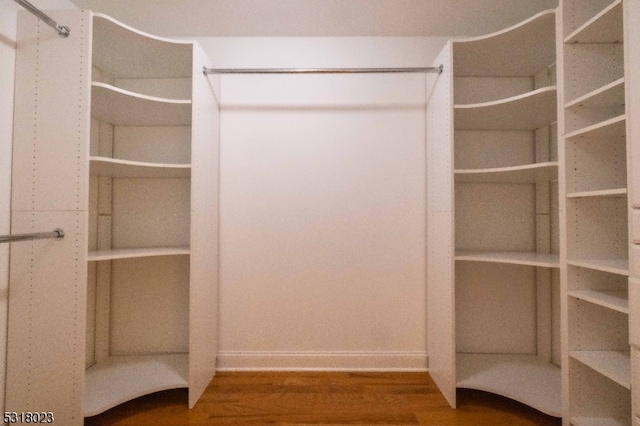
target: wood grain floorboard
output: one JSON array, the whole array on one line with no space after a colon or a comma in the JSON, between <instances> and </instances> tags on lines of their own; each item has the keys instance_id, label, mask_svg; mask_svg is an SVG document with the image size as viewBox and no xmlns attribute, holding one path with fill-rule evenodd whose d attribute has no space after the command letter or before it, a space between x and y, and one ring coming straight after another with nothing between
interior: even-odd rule
<instances>
[{"instance_id":1,"label":"wood grain floorboard","mask_svg":"<svg viewBox=\"0 0 640 426\"><path fill-rule=\"evenodd\" d=\"M493 426L560 425L560 420L543 414L531 408L505 398L478 391L458 390L458 409L452 410L427 373L316 373L312 372L260 373L235 373L219 372L196 405L191 411L187 407L187 391L183 389L161 392L130 401L100 415L85 419L85 426L195 426L237 424L270 424L293 425L298 424L425 425L489 425Z\"/></svg>"}]
</instances>

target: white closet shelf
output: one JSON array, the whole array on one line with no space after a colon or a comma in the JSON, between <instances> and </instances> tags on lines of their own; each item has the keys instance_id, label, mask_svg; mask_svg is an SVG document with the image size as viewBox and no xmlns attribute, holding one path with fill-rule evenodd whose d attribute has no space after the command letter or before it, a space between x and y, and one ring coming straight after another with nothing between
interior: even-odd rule
<instances>
[{"instance_id":1,"label":"white closet shelf","mask_svg":"<svg viewBox=\"0 0 640 426\"><path fill-rule=\"evenodd\" d=\"M568 259L566 264L570 265L606 272L627 276L629 275L629 263L628 259L615 259L593 258L587 259Z\"/></svg>"},{"instance_id":2,"label":"white closet shelf","mask_svg":"<svg viewBox=\"0 0 640 426\"><path fill-rule=\"evenodd\" d=\"M564 42L569 44L574 43L611 43L622 42L623 38L623 29L622 0L616 0L565 38Z\"/></svg>"},{"instance_id":3,"label":"white closet shelf","mask_svg":"<svg viewBox=\"0 0 640 426\"><path fill-rule=\"evenodd\" d=\"M562 416L561 405L561 371L559 367L544 361L535 355L503 354L474 354L458 353L456 365L457 371L457 387L481 390L505 396L535 408L546 414L557 417Z\"/></svg>"},{"instance_id":4,"label":"white closet shelf","mask_svg":"<svg viewBox=\"0 0 640 426\"><path fill-rule=\"evenodd\" d=\"M94 416L124 402L151 393L171 389L188 387L188 354L164 354L159 355L113 356L88 368L85 377L85 399L84 416Z\"/></svg>"},{"instance_id":5,"label":"white closet shelf","mask_svg":"<svg viewBox=\"0 0 640 426\"><path fill-rule=\"evenodd\" d=\"M162 178L175 178L190 177L191 173L191 165L173 164L153 163L114 159L106 157L90 157L90 174L95 175L115 177Z\"/></svg>"},{"instance_id":6,"label":"white closet shelf","mask_svg":"<svg viewBox=\"0 0 640 426\"><path fill-rule=\"evenodd\" d=\"M532 76L555 62L555 8L542 12L524 21L509 28L484 36L455 41L453 45L454 59L454 75L459 76Z\"/></svg>"},{"instance_id":7,"label":"white closet shelf","mask_svg":"<svg viewBox=\"0 0 640 426\"><path fill-rule=\"evenodd\" d=\"M568 140L574 138L582 138L590 140L605 140L613 138L622 137L626 137L626 115L622 115L572 132L565 135L565 139Z\"/></svg>"},{"instance_id":8,"label":"white closet shelf","mask_svg":"<svg viewBox=\"0 0 640 426\"><path fill-rule=\"evenodd\" d=\"M469 261L513 264L542 267L557 268L560 266L559 255L555 254L550 254L531 252L498 252L482 251L460 250L455 250L455 261Z\"/></svg>"},{"instance_id":9,"label":"white closet shelf","mask_svg":"<svg viewBox=\"0 0 640 426\"><path fill-rule=\"evenodd\" d=\"M95 13L93 17L93 65L117 78L154 78L191 77L192 67L193 43L163 38L142 32L124 24L108 16Z\"/></svg>"},{"instance_id":10,"label":"white closet shelf","mask_svg":"<svg viewBox=\"0 0 640 426\"><path fill-rule=\"evenodd\" d=\"M571 425L578 426L628 426L629 422L621 419L607 418L599 418L573 417L570 419Z\"/></svg>"},{"instance_id":11,"label":"white closet shelf","mask_svg":"<svg viewBox=\"0 0 640 426\"><path fill-rule=\"evenodd\" d=\"M629 314L629 304L627 290L614 291L596 290L574 290L567 292L569 296L589 302L600 306L620 312L625 314Z\"/></svg>"},{"instance_id":12,"label":"white closet shelf","mask_svg":"<svg viewBox=\"0 0 640 426\"><path fill-rule=\"evenodd\" d=\"M543 181L552 181L558 179L558 162L545 162L541 163L514 166L497 168L477 169L458 169L454 170L455 176L456 183L533 183Z\"/></svg>"},{"instance_id":13,"label":"white closet shelf","mask_svg":"<svg viewBox=\"0 0 640 426\"><path fill-rule=\"evenodd\" d=\"M549 86L519 95L496 101L474 104L459 104L454 106L454 117L456 130L535 130L556 121L556 113L557 91L555 86Z\"/></svg>"},{"instance_id":14,"label":"white closet shelf","mask_svg":"<svg viewBox=\"0 0 640 426\"><path fill-rule=\"evenodd\" d=\"M574 108L612 108L619 107L625 104L625 79L623 77L612 82L590 92L565 104L565 108L569 109Z\"/></svg>"},{"instance_id":15,"label":"white closet shelf","mask_svg":"<svg viewBox=\"0 0 640 426\"><path fill-rule=\"evenodd\" d=\"M145 248L123 249L104 250L96 251L89 251L87 261L97 261L135 258L161 256L190 255L190 249L187 247L164 247L162 248Z\"/></svg>"},{"instance_id":16,"label":"white closet shelf","mask_svg":"<svg viewBox=\"0 0 640 426\"><path fill-rule=\"evenodd\" d=\"M567 198L577 198L600 197L626 197L627 193L628 192L626 188L616 188L614 189L610 189L587 191L583 191L577 192L567 193Z\"/></svg>"},{"instance_id":17,"label":"white closet shelf","mask_svg":"<svg viewBox=\"0 0 640 426\"><path fill-rule=\"evenodd\" d=\"M574 359L584 364L627 389L630 389L631 377L631 372L630 351L570 351L570 356Z\"/></svg>"},{"instance_id":18,"label":"white closet shelf","mask_svg":"<svg viewBox=\"0 0 640 426\"><path fill-rule=\"evenodd\" d=\"M116 125L160 125L175 126L191 124L191 100L182 100L162 98L139 94L104 83L92 82L91 103L92 117Z\"/></svg>"}]
</instances>

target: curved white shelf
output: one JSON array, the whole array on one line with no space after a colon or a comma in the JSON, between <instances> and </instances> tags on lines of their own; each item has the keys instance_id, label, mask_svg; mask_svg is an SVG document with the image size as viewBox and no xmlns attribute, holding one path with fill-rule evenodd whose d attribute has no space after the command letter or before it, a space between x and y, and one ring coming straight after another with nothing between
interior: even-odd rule
<instances>
[{"instance_id":1,"label":"curved white shelf","mask_svg":"<svg viewBox=\"0 0 640 426\"><path fill-rule=\"evenodd\" d=\"M535 408L546 414L557 417L562 416L561 403L561 371L559 367L541 360L535 355L503 354L472 354L458 353L456 365L457 371L457 387L481 390L505 396Z\"/></svg>"},{"instance_id":2,"label":"curved white shelf","mask_svg":"<svg viewBox=\"0 0 640 426\"><path fill-rule=\"evenodd\" d=\"M626 314L629 314L629 304L627 291L610 291L598 290L600 291L592 290L575 290L567 292L569 296L586 301L610 309Z\"/></svg>"},{"instance_id":3,"label":"curved white shelf","mask_svg":"<svg viewBox=\"0 0 640 426\"><path fill-rule=\"evenodd\" d=\"M166 354L163 355L113 356L104 361L94 365L86 370L85 379L85 396L84 417L93 416L101 413L122 403L144 395L164 390L188 387L188 354Z\"/></svg>"},{"instance_id":4,"label":"curved white shelf","mask_svg":"<svg viewBox=\"0 0 640 426\"><path fill-rule=\"evenodd\" d=\"M557 91L555 86L542 88L523 94L500 100L475 104L459 104L454 106L455 130L535 130L556 121L556 113Z\"/></svg>"},{"instance_id":5,"label":"curved white shelf","mask_svg":"<svg viewBox=\"0 0 640 426\"><path fill-rule=\"evenodd\" d=\"M630 351L570 351L570 356L574 359L588 366L594 370L624 387L630 390L631 378L631 372Z\"/></svg>"},{"instance_id":6,"label":"curved white shelf","mask_svg":"<svg viewBox=\"0 0 640 426\"><path fill-rule=\"evenodd\" d=\"M616 0L611 4L577 29L565 38L564 42L569 44L576 43L611 43L622 42L623 38L623 29L622 0Z\"/></svg>"},{"instance_id":7,"label":"curved white shelf","mask_svg":"<svg viewBox=\"0 0 640 426\"><path fill-rule=\"evenodd\" d=\"M144 95L125 90L105 83L92 82L91 101L92 117L117 125L191 125L191 100L179 100L162 98Z\"/></svg>"},{"instance_id":8,"label":"curved white shelf","mask_svg":"<svg viewBox=\"0 0 640 426\"><path fill-rule=\"evenodd\" d=\"M95 13L93 17L93 65L115 77L140 78L191 77L192 68L193 42L173 40L155 36L142 32L124 24L106 15Z\"/></svg>"},{"instance_id":9,"label":"curved white shelf","mask_svg":"<svg viewBox=\"0 0 640 426\"><path fill-rule=\"evenodd\" d=\"M574 108L615 108L625 104L625 79L623 77L578 98L565 104L565 108L569 109Z\"/></svg>"},{"instance_id":10,"label":"curved white shelf","mask_svg":"<svg viewBox=\"0 0 640 426\"><path fill-rule=\"evenodd\" d=\"M115 177L164 178L189 177L191 173L191 165L140 162L134 161L115 159L104 157L90 157L90 174L95 175Z\"/></svg>"},{"instance_id":11,"label":"curved white shelf","mask_svg":"<svg viewBox=\"0 0 640 426\"><path fill-rule=\"evenodd\" d=\"M565 139L580 138L587 140L597 140L621 137L625 137L626 133L626 115L622 115L572 132L565 135Z\"/></svg>"},{"instance_id":12,"label":"curved white shelf","mask_svg":"<svg viewBox=\"0 0 640 426\"><path fill-rule=\"evenodd\" d=\"M454 59L454 75L459 76L531 76L546 68L555 62L555 8L540 13L512 27L484 36L454 41L453 45Z\"/></svg>"},{"instance_id":13,"label":"curved white shelf","mask_svg":"<svg viewBox=\"0 0 640 426\"><path fill-rule=\"evenodd\" d=\"M558 180L558 162L546 162L542 163L515 166L498 168L478 169L458 169L454 171L456 183L533 183L543 181Z\"/></svg>"},{"instance_id":14,"label":"curved white shelf","mask_svg":"<svg viewBox=\"0 0 640 426\"><path fill-rule=\"evenodd\" d=\"M494 252L482 251L460 250L455 250L455 261L469 261L513 264L553 268L560 268L559 254L548 254L532 252Z\"/></svg>"},{"instance_id":15,"label":"curved white shelf","mask_svg":"<svg viewBox=\"0 0 640 426\"><path fill-rule=\"evenodd\" d=\"M119 249L95 251L89 251L87 261L95 261L112 260L134 258L162 256L189 255L191 250L187 247L167 247L165 248L147 248L125 249Z\"/></svg>"},{"instance_id":16,"label":"curved white shelf","mask_svg":"<svg viewBox=\"0 0 640 426\"><path fill-rule=\"evenodd\" d=\"M568 259L566 264L580 267L627 276L629 275L629 263L628 259Z\"/></svg>"},{"instance_id":17,"label":"curved white shelf","mask_svg":"<svg viewBox=\"0 0 640 426\"><path fill-rule=\"evenodd\" d=\"M626 188L616 188L614 189L597 190L589 191L583 191L577 192L567 193L567 198L577 198L600 197L626 197L627 193L628 192Z\"/></svg>"}]
</instances>

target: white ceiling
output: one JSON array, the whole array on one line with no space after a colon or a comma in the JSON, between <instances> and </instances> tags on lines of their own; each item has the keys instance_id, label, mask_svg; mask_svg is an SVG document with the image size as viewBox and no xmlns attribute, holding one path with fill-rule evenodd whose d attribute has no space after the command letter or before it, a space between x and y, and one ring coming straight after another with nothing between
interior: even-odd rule
<instances>
[{"instance_id":1,"label":"white ceiling","mask_svg":"<svg viewBox=\"0 0 640 426\"><path fill-rule=\"evenodd\" d=\"M154 34L171 37L244 36L260 37L267 36L289 37L338 36L470 36L490 33L517 23L540 11L558 6L556 0L70 0L78 7L108 14L118 20L141 30Z\"/></svg>"}]
</instances>

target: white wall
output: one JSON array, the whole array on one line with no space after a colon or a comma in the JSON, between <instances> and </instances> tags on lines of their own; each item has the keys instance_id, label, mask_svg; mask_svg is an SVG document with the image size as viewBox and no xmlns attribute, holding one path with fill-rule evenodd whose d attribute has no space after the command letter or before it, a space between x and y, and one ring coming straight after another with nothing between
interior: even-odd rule
<instances>
[{"instance_id":1,"label":"white wall","mask_svg":"<svg viewBox=\"0 0 640 426\"><path fill-rule=\"evenodd\" d=\"M279 368L386 369L426 369L425 220L425 74L398 75L262 76L222 76L221 148L221 264L219 369ZM428 65L445 40L422 38L241 38L199 40L219 67L325 67L410 66Z\"/></svg>"},{"instance_id":2,"label":"white wall","mask_svg":"<svg viewBox=\"0 0 640 426\"><path fill-rule=\"evenodd\" d=\"M13 118L16 36L16 19L17 11L21 9L16 3L10 0L0 0L0 234L8 234L10 230L11 167L13 124ZM0 247L0 406L4 409L5 393L6 359L7 325L9 245L3 243ZM53 9L76 9L74 5L66 0L39 0L31 3L42 10Z\"/></svg>"}]
</instances>

